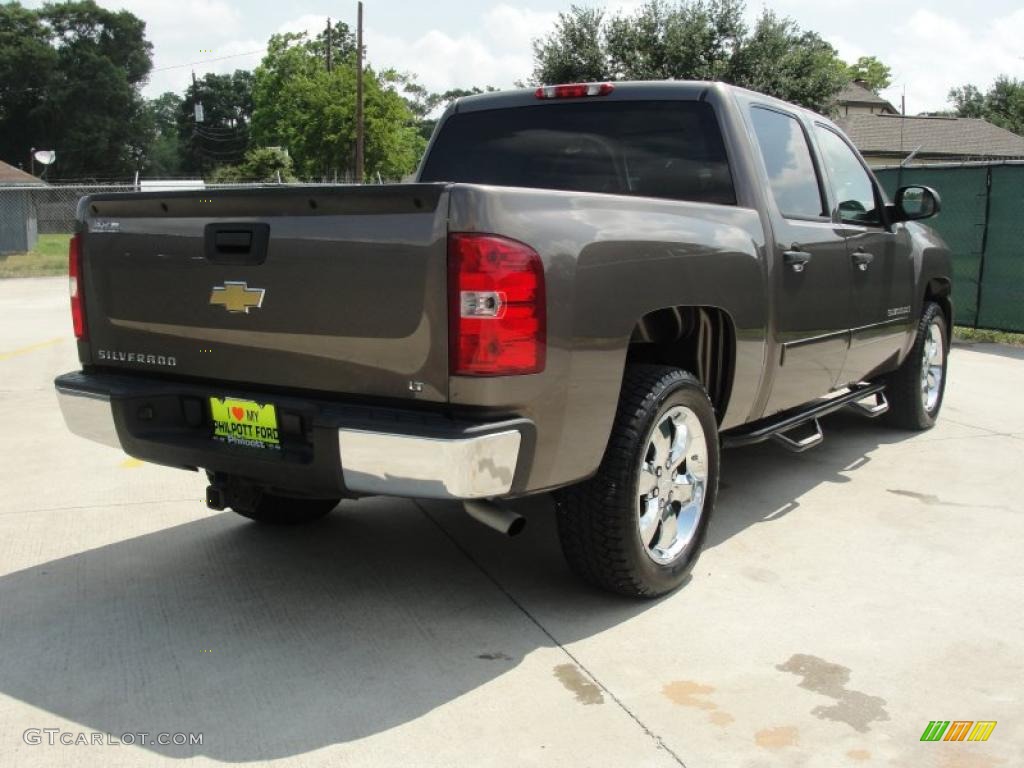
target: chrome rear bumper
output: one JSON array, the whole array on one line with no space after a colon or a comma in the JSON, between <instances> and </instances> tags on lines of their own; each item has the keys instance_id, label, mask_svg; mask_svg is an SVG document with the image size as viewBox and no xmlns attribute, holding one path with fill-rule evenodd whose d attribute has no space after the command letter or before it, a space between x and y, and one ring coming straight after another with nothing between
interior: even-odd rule
<instances>
[{"instance_id":1,"label":"chrome rear bumper","mask_svg":"<svg viewBox=\"0 0 1024 768\"><path fill-rule=\"evenodd\" d=\"M59 376L54 386L67 428L75 435L122 450L139 459L172 466L196 468L242 477L274 488L337 495L380 495L458 500L494 498L514 494L522 487L521 455L531 456L534 430L532 423L521 418L491 423L455 421L436 414L341 406L335 403L284 396L276 399L280 410L303 415L307 438L289 436L300 443L282 443L284 450L273 458L232 450L212 440L209 414L199 412L209 390L204 386L95 374L76 373ZM138 421L138 413L157 414L157 421ZM191 421L185 415L187 399L195 406Z\"/></svg>"},{"instance_id":2,"label":"chrome rear bumper","mask_svg":"<svg viewBox=\"0 0 1024 768\"><path fill-rule=\"evenodd\" d=\"M63 387L58 384L56 389L59 406L66 425L70 432L80 437L117 449L122 447L116 431L109 395L81 390L75 390Z\"/></svg>"},{"instance_id":3,"label":"chrome rear bumper","mask_svg":"<svg viewBox=\"0 0 1024 768\"><path fill-rule=\"evenodd\" d=\"M510 492L515 473L521 441L521 434L516 429L462 438L442 438L350 429L341 429L337 432L345 486L355 492L420 498L473 499L501 496Z\"/></svg>"}]
</instances>

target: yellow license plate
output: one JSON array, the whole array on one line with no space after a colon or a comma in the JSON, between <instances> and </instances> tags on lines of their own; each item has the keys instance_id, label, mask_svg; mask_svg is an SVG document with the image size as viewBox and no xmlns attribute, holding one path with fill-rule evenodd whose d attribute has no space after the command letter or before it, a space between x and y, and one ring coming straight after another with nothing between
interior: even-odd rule
<instances>
[{"instance_id":1,"label":"yellow license plate","mask_svg":"<svg viewBox=\"0 0 1024 768\"><path fill-rule=\"evenodd\" d=\"M278 426L275 406L271 404L263 404L248 400L211 397L210 402L212 419L214 426L214 438L228 444L275 450L280 450Z\"/></svg>"}]
</instances>

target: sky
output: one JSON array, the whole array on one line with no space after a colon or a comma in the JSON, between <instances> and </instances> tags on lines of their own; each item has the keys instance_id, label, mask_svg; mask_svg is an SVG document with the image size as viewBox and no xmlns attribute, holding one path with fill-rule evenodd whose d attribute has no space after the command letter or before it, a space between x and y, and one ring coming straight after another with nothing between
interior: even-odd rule
<instances>
[{"instance_id":1,"label":"sky","mask_svg":"<svg viewBox=\"0 0 1024 768\"><path fill-rule=\"evenodd\" d=\"M888 0L775 0L769 3L748 2L748 15L751 21L766 7L825 37L848 62L866 54L876 56L893 68L893 86L881 94L898 106L905 92L908 114L947 108L948 89L970 82L984 89L1001 73L1024 80L1024 8L1019 0L931 0L926 4L898 3ZM373 66L417 73L419 81L433 91L475 86L511 87L516 80L527 79L532 69L531 39L549 32L558 13L572 4L606 7L611 14L639 6L638 0L563 0L525 0L524 4L485 0L406 2L399 0L368 0L364 2L365 42L368 60ZM154 46L154 71L143 93L150 98L168 90L182 92L191 77L191 63L219 57L233 57L193 65L197 74L256 67L271 33L322 29L328 16L355 25L356 1L326 2L310 0L98 0L103 7L129 10L147 22L147 36ZM43 0L29 0L22 5L38 7Z\"/></svg>"}]
</instances>

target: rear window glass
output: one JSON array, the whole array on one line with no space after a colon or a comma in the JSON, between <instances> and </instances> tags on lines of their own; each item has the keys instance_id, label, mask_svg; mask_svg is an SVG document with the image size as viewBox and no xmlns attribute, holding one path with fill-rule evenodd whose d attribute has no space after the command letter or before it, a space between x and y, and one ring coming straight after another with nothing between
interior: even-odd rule
<instances>
[{"instance_id":1,"label":"rear window glass","mask_svg":"<svg viewBox=\"0 0 1024 768\"><path fill-rule=\"evenodd\" d=\"M447 119L426 161L420 180L461 182L654 197L735 205L735 196L722 138L711 105L701 102L671 101L580 101L457 114Z\"/></svg>"}]
</instances>

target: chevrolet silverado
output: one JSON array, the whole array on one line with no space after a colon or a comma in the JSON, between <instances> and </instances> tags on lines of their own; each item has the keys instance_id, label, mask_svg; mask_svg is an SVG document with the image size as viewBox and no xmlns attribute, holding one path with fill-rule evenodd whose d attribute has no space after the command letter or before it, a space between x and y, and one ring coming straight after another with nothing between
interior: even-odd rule
<instances>
[{"instance_id":1,"label":"chevrolet silverado","mask_svg":"<svg viewBox=\"0 0 1024 768\"><path fill-rule=\"evenodd\" d=\"M69 255L72 319L82 368L55 380L69 430L146 461L208 473L207 504L267 523L298 523L325 515L342 499L379 495L460 500L471 515L510 534L524 525L505 500L554 491L561 544L571 569L594 584L629 595L658 596L681 584L701 550L719 487L720 448L772 439L797 452L821 442L820 416L845 407L914 431L933 426L942 403L952 313L950 255L938 236L917 222L939 211L939 197L928 187L902 187L891 203L850 141L825 116L720 82L618 82L551 86L460 98L441 117L413 183L372 186L287 185L209 190L92 195L81 200Z\"/></svg>"}]
</instances>

